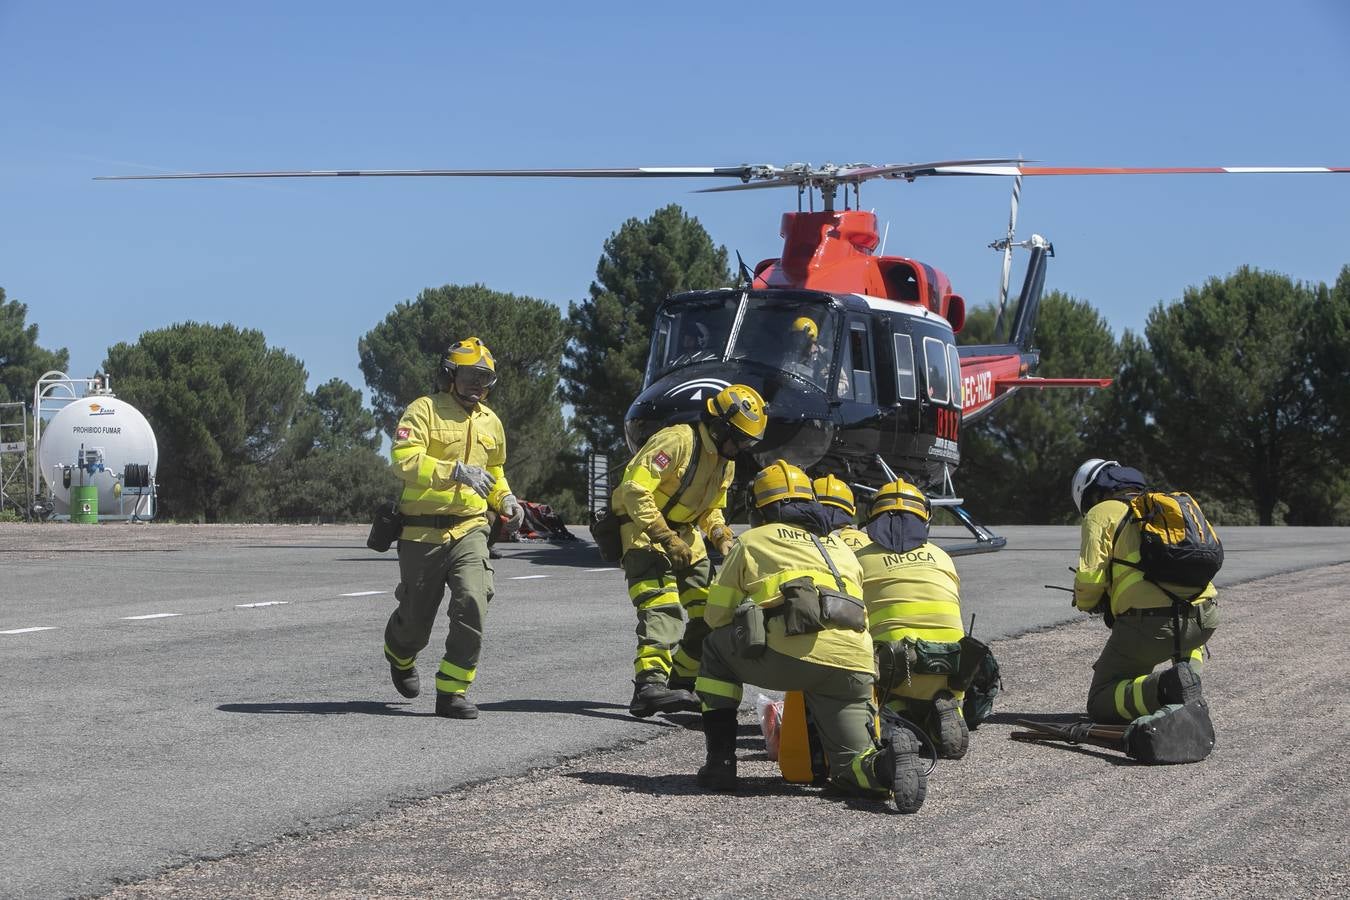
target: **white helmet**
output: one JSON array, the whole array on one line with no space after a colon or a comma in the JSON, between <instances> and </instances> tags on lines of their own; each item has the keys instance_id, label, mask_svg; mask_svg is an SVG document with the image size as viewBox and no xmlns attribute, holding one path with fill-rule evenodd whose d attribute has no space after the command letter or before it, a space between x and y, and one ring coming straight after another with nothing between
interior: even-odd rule
<instances>
[{"instance_id":1,"label":"white helmet","mask_svg":"<svg viewBox=\"0 0 1350 900\"><path fill-rule=\"evenodd\" d=\"M1096 481L1097 477L1108 467L1121 465L1118 461L1093 458L1082 463L1073 476L1071 484L1071 492L1073 501L1080 514L1083 513L1082 503L1084 494L1087 488Z\"/></svg>"}]
</instances>

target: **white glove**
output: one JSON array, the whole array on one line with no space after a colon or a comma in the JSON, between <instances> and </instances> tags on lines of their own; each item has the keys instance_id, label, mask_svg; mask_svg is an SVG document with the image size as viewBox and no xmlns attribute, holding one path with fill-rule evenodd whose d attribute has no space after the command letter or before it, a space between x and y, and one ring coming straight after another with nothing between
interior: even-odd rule
<instances>
[{"instance_id":1,"label":"white glove","mask_svg":"<svg viewBox=\"0 0 1350 900\"><path fill-rule=\"evenodd\" d=\"M486 498L490 493L497 479L482 467L457 461L451 474L451 480L468 487L481 497Z\"/></svg>"},{"instance_id":2,"label":"white glove","mask_svg":"<svg viewBox=\"0 0 1350 900\"><path fill-rule=\"evenodd\" d=\"M523 523L524 517L524 509L513 494L508 494L502 499L500 514L506 518L506 528L508 532L513 533L517 532Z\"/></svg>"}]
</instances>

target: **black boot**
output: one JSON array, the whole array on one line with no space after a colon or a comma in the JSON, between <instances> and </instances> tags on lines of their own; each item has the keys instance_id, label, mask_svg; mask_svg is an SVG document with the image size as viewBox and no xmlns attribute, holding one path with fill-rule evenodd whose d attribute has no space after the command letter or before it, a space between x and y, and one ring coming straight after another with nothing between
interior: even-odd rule
<instances>
[{"instance_id":1,"label":"black boot","mask_svg":"<svg viewBox=\"0 0 1350 900\"><path fill-rule=\"evenodd\" d=\"M943 690L934 697L928 732L933 738L938 755L942 758L951 759L962 759L967 752L969 741L969 731L961 710L960 705L949 691Z\"/></svg>"},{"instance_id":2,"label":"black boot","mask_svg":"<svg viewBox=\"0 0 1350 900\"><path fill-rule=\"evenodd\" d=\"M435 712L437 716L454 719L476 719L480 713L478 707L468 700L464 693L451 693L437 692Z\"/></svg>"},{"instance_id":3,"label":"black boot","mask_svg":"<svg viewBox=\"0 0 1350 900\"><path fill-rule=\"evenodd\" d=\"M876 755L873 772L879 781L891 789L897 810L903 813L915 813L921 808L926 797L927 785L926 766L918 737L906 726L892 726L881 751Z\"/></svg>"},{"instance_id":4,"label":"black boot","mask_svg":"<svg viewBox=\"0 0 1350 900\"><path fill-rule=\"evenodd\" d=\"M672 689L663 681L639 681L634 683L634 691L629 708L632 715L639 718L646 718L658 712L665 713L680 711L697 712L700 707L698 698L689 691Z\"/></svg>"},{"instance_id":5,"label":"black boot","mask_svg":"<svg viewBox=\"0 0 1350 900\"><path fill-rule=\"evenodd\" d=\"M667 682L668 687L674 690L679 691L694 692L695 688L696 676L683 676L672 673Z\"/></svg>"},{"instance_id":6,"label":"black boot","mask_svg":"<svg viewBox=\"0 0 1350 900\"><path fill-rule=\"evenodd\" d=\"M1183 661L1175 664L1160 675L1157 685L1159 701L1162 705L1183 704L1202 698L1200 676L1192 667L1189 661Z\"/></svg>"},{"instance_id":7,"label":"black boot","mask_svg":"<svg viewBox=\"0 0 1350 900\"><path fill-rule=\"evenodd\" d=\"M734 792L738 786L735 752L737 729L737 714L735 709L716 709L703 712L702 716L706 746L706 763L697 772L697 782L701 787L718 792Z\"/></svg>"},{"instance_id":8,"label":"black boot","mask_svg":"<svg viewBox=\"0 0 1350 900\"><path fill-rule=\"evenodd\" d=\"M403 670L390 660L390 673L392 682L399 694L406 698L412 698L418 696L420 692L420 677L414 665Z\"/></svg>"}]
</instances>

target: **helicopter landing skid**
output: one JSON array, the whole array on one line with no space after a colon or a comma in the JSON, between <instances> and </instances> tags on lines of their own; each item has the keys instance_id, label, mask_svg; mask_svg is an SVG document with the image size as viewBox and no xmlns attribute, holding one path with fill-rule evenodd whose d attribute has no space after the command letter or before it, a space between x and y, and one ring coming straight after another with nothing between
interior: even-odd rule
<instances>
[{"instance_id":1,"label":"helicopter landing skid","mask_svg":"<svg viewBox=\"0 0 1350 900\"><path fill-rule=\"evenodd\" d=\"M995 534L985 527L974 521L970 514L960 505L948 506L948 511L958 519L971 533L976 538L975 542L944 547L949 556L970 555L980 553L994 552L1005 547L1007 542L1006 538Z\"/></svg>"}]
</instances>

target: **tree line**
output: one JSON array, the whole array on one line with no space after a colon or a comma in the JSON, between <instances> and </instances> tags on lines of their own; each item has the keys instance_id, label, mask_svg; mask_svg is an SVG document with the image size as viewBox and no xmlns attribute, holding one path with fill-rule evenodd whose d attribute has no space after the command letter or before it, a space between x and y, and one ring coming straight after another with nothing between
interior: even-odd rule
<instances>
[{"instance_id":1,"label":"tree line","mask_svg":"<svg viewBox=\"0 0 1350 900\"><path fill-rule=\"evenodd\" d=\"M474 333L493 350L500 378L487 401L508 427L508 477L519 497L549 503L570 521L583 520L586 490L582 461L588 447L623 462L623 416L642 385L654 311L669 294L731 284L728 257L698 221L673 204L643 220L629 219L606 241L588 295L564 312L549 302L472 285L429 288L395 306L355 346L371 405L363 406L360 390L336 378L309 392L304 364L256 330L186 321L111 347L103 364L119 395L145 413L159 440L161 517L182 521L365 521L376 504L399 490L381 448L406 404L430 389L441 352L449 343ZM1250 267L1187 289L1178 301L1156 304L1140 336L1127 330L1118 340L1091 304L1053 291L1042 299L1036 334L1043 376L1113 376L1107 391L1021 391L994 414L962 434L958 488L979 519L997 523L1063 523L1075 520L1066 485L1083 457L1116 458L1142 469L1160 486L1192 491L1218 523L1350 524L1350 479L1338 463L1347 456L1350 374L1350 269L1347 265L1333 286L1306 284ZM0 401L31 398L32 385L45 370L67 366L68 352L42 350L24 305L0 291ZM973 310L959 340L979 344L994 339L993 305Z\"/></svg>"}]
</instances>

